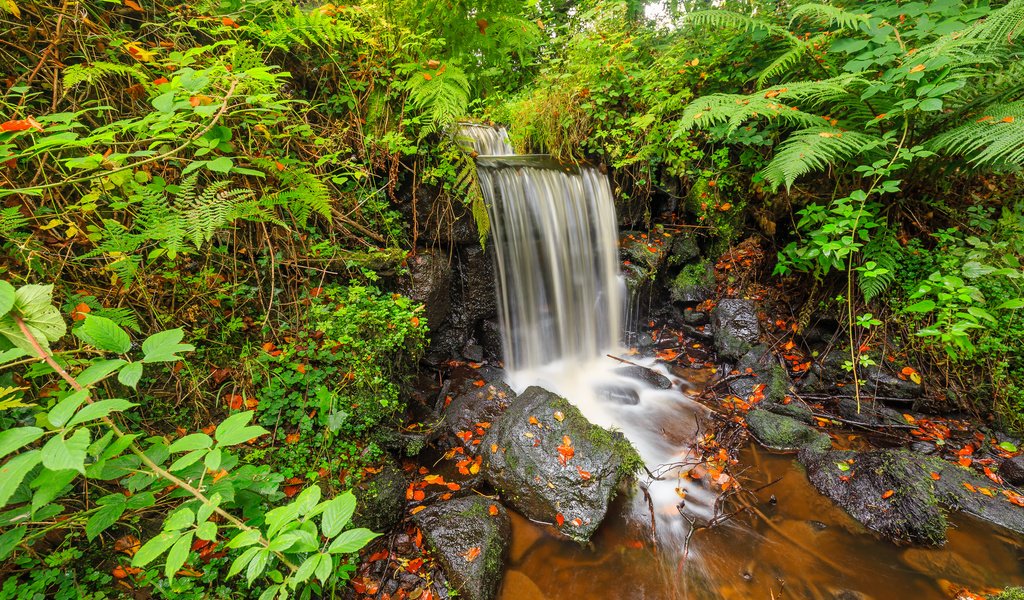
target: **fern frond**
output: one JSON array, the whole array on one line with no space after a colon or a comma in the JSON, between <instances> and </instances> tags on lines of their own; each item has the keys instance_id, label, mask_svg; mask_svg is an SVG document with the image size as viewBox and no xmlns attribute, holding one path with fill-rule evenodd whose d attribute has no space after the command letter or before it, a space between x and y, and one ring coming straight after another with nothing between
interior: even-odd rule
<instances>
[{"instance_id":1,"label":"fern frond","mask_svg":"<svg viewBox=\"0 0 1024 600\"><path fill-rule=\"evenodd\" d=\"M840 29L855 30L868 22L870 15L853 13L832 5L817 3L807 3L795 7L790 13L790 24L799 19L806 19L825 26L833 26Z\"/></svg>"},{"instance_id":2,"label":"fern frond","mask_svg":"<svg viewBox=\"0 0 1024 600\"><path fill-rule=\"evenodd\" d=\"M268 208L272 206L280 206L294 217L299 224L304 226L311 215L315 213L330 223L332 219L332 205L334 201L330 189L318 176L306 169L296 165L279 171L272 160L255 158L253 163L278 179L273 193L258 200L259 204Z\"/></svg>"},{"instance_id":3,"label":"fern frond","mask_svg":"<svg viewBox=\"0 0 1024 600\"><path fill-rule=\"evenodd\" d=\"M185 236L199 249L203 243L210 241L218 230L238 219L274 220L272 216L263 208L248 202L254 195L252 189L230 188L232 181L222 180L211 184L199 193L195 193L191 190L186 194L178 193L175 197L175 209L182 221Z\"/></svg>"},{"instance_id":4,"label":"fern frond","mask_svg":"<svg viewBox=\"0 0 1024 600\"><path fill-rule=\"evenodd\" d=\"M788 191L796 179L805 174L823 169L849 159L857 155L864 154L884 144L883 139L867 134L828 127L811 127L791 134L777 147L772 160L760 173L772 184L774 190L784 184Z\"/></svg>"},{"instance_id":5,"label":"fern frond","mask_svg":"<svg viewBox=\"0 0 1024 600\"><path fill-rule=\"evenodd\" d=\"M118 307L108 308L102 307L94 310L91 314L109 319L115 322L119 326L128 328L138 333L142 333L136 315L132 309L125 307Z\"/></svg>"},{"instance_id":6,"label":"fern frond","mask_svg":"<svg viewBox=\"0 0 1024 600\"><path fill-rule=\"evenodd\" d=\"M409 93L409 103L426 118L425 135L452 124L467 113L470 85L464 71L452 65L444 65L435 72L414 71L406 82L406 88Z\"/></svg>"},{"instance_id":7,"label":"fern frond","mask_svg":"<svg viewBox=\"0 0 1024 600\"><path fill-rule=\"evenodd\" d=\"M695 11L685 15L683 19L684 24L696 27L712 27L725 28L732 27L747 31L764 30L772 34L794 42L798 39L788 30L760 19L732 11L711 9Z\"/></svg>"},{"instance_id":8,"label":"fern frond","mask_svg":"<svg viewBox=\"0 0 1024 600\"><path fill-rule=\"evenodd\" d=\"M972 25L964 31L962 37L967 40L978 40L990 46L1001 45L1012 45L1017 38L1024 34L1024 0L1011 0L1007 4L992 12L984 19Z\"/></svg>"},{"instance_id":9,"label":"fern frond","mask_svg":"<svg viewBox=\"0 0 1024 600\"><path fill-rule=\"evenodd\" d=\"M935 136L925 144L926 148L939 154L963 156L974 167L987 166L991 167L1014 168L1024 167L1024 100L996 105L985 109L981 116L970 122Z\"/></svg>"},{"instance_id":10,"label":"fern frond","mask_svg":"<svg viewBox=\"0 0 1024 600\"><path fill-rule=\"evenodd\" d=\"M868 277L862 275L857 278L858 285L867 303L877 297L889 287L896 280L896 273L901 261L902 248L890 231L888 230L875 235L862 249L864 262L874 262L879 269L874 276Z\"/></svg>"},{"instance_id":11,"label":"fern frond","mask_svg":"<svg viewBox=\"0 0 1024 600\"><path fill-rule=\"evenodd\" d=\"M285 9L276 15L276 20L261 34L261 41L268 46L284 49L288 49L294 46L319 47L330 52L346 44L370 42L358 27L336 13L326 14L317 8L305 13L301 8L292 6L290 13Z\"/></svg>"},{"instance_id":12,"label":"fern frond","mask_svg":"<svg viewBox=\"0 0 1024 600\"><path fill-rule=\"evenodd\" d=\"M28 219L22 216L19 206L0 209L0 238L15 238L17 230L27 225Z\"/></svg>"},{"instance_id":13,"label":"fern frond","mask_svg":"<svg viewBox=\"0 0 1024 600\"><path fill-rule=\"evenodd\" d=\"M468 204L476 225L479 240L481 247L485 245L491 226L486 204L482 193L475 163L469 156L460 151L453 154L452 158L458 162L459 170L455 179L455 188L463 197Z\"/></svg>"},{"instance_id":14,"label":"fern frond","mask_svg":"<svg viewBox=\"0 0 1024 600\"><path fill-rule=\"evenodd\" d=\"M126 65L102 61L97 61L92 63L71 65L65 68L63 74L63 85L67 90L83 83L93 85L103 78L116 75L130 77L141 83L147 83L149 79L143 69L137 65Z\"/></svg>"},{"instance_id":15,"label":"fern frond","mask_svg":"<svg viewBox=\"0 0 1024 600\"><path fill-rule=\"evenodd\" d=\"M764 86L768 80L788 71L808 53L814 49L815 45L825 42L828 38L824 33L807 40L799 41L789 50L774 60L769 66L762 70L758 77L757 84L759 88Z\"/></svg>"}]
</instances>

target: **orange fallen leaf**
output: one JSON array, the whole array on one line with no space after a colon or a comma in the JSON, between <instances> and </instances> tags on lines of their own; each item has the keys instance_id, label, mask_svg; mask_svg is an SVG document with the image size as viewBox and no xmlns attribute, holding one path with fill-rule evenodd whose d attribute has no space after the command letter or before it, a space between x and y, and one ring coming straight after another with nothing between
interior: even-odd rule
<instances>
[{"instance_id":1,"label":"orange fallen leaf","mask_svg":"<svg viewBox=\"0 0 1024 600\"><path fill-rule=\"evenodd\" d=\"M300 434L298 432L294 433L286 434L285 441L288 444L292 444L297 443L300 439Z\"/></svg>"},{"instance_id":2,"label":"orange fallen leaf","mask_svg":"<svg viewBox=\"0 0 1024 600\"><path fill-rule=\"evenodd\" d=\"M492 516L496 516L499 514L499 510L497 505L493 504L491 504L488 509L489 514Z\"/></svg>"},{"instance_id":3,"label":"orange fallen leaf","mask_svg":"<svg viewBox=\"0 0 1024 600\"><path fill-rule=\"evenodd\" d=\"M485 380L480 379L473 382L473 385L477 387L482 387L486 384Z\"/></svg>"},{"instance_id":4,"label":"orange fallen leaf","mask_svg":"<svg viewBox=\"0 0 1024 600\"><path fill-rule=\"evenodd\" d=\"M562 527L564 524L565 519L563 515L561 513L557 513L555 517L555 520L558 527Z\"/></svg>"},{"instance_id":5,"label":"orange fallen leaf","mask_svg":"<svg viewBox=\"0 0 1024 600\"><path fill-rule=\"evenodd\" d=\"M141 545L140 539L132 535L127 535L116 540L113 546L114 551L123 553L131 557L137 552Z\"/></svg>"},{"instance_id":6,"label":"orange fallen leaf","mask_svg":"<svg viewBox=\"0 0 1024 600\"><path fill-rule=\"evenodd\" d=\"M425 509L426 507L422 505L420 505L410 510L410 514L414 515L421 511Z\"/></svg>"},{"instance_id":7,"label":"orange fallen leaf","mask_svg":"<svg viewBox=\"0 0 1024 600\"><path fill-rule=\"evenodd\" d=\"M473 562L478 558L481 553L480 547L476 546L469 549L465 552L460 554L467 562Z\"/></svg>"},{"instance_id":8,"label":"orange fallen leaf","mask_svg":"<svg viewBox=\"0 0 1024 600\"><path fill-rule=\"evenodd\" d=\"M937 481L941 479L941 477L939 473L935 472L930 472L930 476L932 479Z\"/></svg>"},{"instance_id":9,"label":"orange fallen leaf","mask_svg":"<svg viewBox=\"0 0 1024 600\"><path fill-rule=\"evenodd\" d=\"M883 493L881 497L884 499L887 499L893 496L895 492L891 489L884 492Z\"/></svg>"}]
</instances>

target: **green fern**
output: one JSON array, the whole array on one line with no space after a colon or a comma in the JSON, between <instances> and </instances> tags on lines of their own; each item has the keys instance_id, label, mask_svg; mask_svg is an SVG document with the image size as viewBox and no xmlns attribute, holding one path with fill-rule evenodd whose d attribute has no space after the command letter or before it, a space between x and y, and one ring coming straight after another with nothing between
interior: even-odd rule
<instances>
[{"instance_id":1,"label":"green fern","mask_svg":"<svg viewBox=\"0 0 1024 600\"><path fill-rule=\"evenodd\" d=\"M814 50L816 46L821 44L827 41L828 36L824 34L819 35L805 40L798 40L792 48L774 60L769 66L762 70L758 77L757 83L758 87L763 87L768 80L787 72L791 71L793 66L801 60L806 55Z\"/></svg>"},{"instance_id":2,"label":"green fern","mask_svg":"<svg viewBox=\"0 0 1024 600\"><path fill-rule=\"evenodd\" d=\"M142 245L144 238L131 232L121 223L112 219L104 219L101 240L95 249L78 257L77 261L86 262L99 257L107 258L106 267L115 274L117 280L128 286L133 282L141 265L142 259L138 251Z\"/></svg>"},{"instance_id":3,"label":"green fern","mask_svg":"<svg viewBox=\"0 0 1024 600\"><path fill-rule=\"evenodd\" d=\"M843 162L857 155L866 154L885 143L881 138L860 132L845 131L832 127L812 127L791 133L777 148L772 159L760 173L772 184L774 191L784 184L788 191L796 179L804 174L825 169L829 166Z\"/></svg>"},{"instance_id":4,"label":"green fern","mask_svg":"<svg viewBox=\"0 0 1024 600\"><path fill-rule=\"evenodd\" d=\"M28 219L23 216L19 207L18 206L0 209L0 238L14 238L24 236L18 230L27 225Z\"/></svg>"},{"instance_id":5,"label":"green fern","mask_svg":"<svg viewBox=\"0 0 1024 600\"><path fill-rule=\"evenodd\" d=\"M286 50L294 46L319 47L328 51L332 51L346 44L361 43L370 43L363 33L353 24L336 14L326 14L317 9L307 12L293 5L288 12L278 13L273 23L266 29L260 32L261 42L269 46Z\"/></svg>"},{"instance_id":6,"label":"green fern","mask_svg":"<svg viewBox=\"0 0 1024 600\"><path fill-rule=\"evenodd\" d=\"M316 175L304 168L293 165L280 171L273 160L255 158L252 163L278 179L274 187L274 192L259 199L258 204L268 208L278 205L291 214L300 225L304 226L312 214L317 214L328 222L332 221L332 205L334 201L329 187Z\"/></svg>"},{"instance_id":7,"label":"green fern","mask_svg":"<svg viewBox=\"0 0 1024 600\"><path fill-rule=\"evenodd\" d=\"M216 232L238 219L271 221L275 218L263 207L251 201L254 194L251 189L231 188L232 181L228 180L217 181L207 186L200 192L196 186L196 173L186 178L187 185L183 185L174 198L174 209L181 221L181 227L185 236L198 249L206 242L211 240Z\"/></svg>"},{"instance_id":8,"label":"green fern","mask_svg":"<svg viewBox=\"0 0 1024 600\"><path fill-rule=\"evenodd\" d=\"M797 6L790 11L790 24L801 19L807 19L819 24L849 30L856 30L869 21L870 15L854 13L835 6L818 3L808 3Z\"/></svg>"},{"instance_id":9,"label":"green fern","mask_svg":"<svg viewBox=\"0 0 1024 600\"><path fill-rule=\"evenodd\" d=\"M985 166L1007 168L1024 168L1024 101L1017 101L990 107L984 111L983 115L970 122L942 133L929 140L926 146L929 150L940 154L964 156L971 165L976 167Z\"/></svg>"},{"instance_id":10,"label":"green fern","mask_svg":"<svg viewBox=\"0 0 1024 600\"><path fill-rule=\"evenodd\" d=\"M967 29L960 37L967 40L977 40L990 46L1012 45L1017 38L1024 34L1024 0L1012 0L1004 6L990 13L987 18L976 23Z\"/></svg>"},{"instance_id":11,"label":"green fern","mask_svg":"<svg viewBox=\"0 0 1024 600\"><path fill-rule=\"evenodd\" d=\"M70 89L81 84L93 85L102 79L112 76L121 76L133 78L140 83L147 83L149 79L143 69L136 65L125 65L102 61L98 61L91 63L70 65L63 70L63 84L66 89Z\"/></svg>"},{"instance_id":12,"label":"green fern","mask_svg":"<svg viewBox=\"0 0 1024 600\"><path fill-rule=\"evenodd\" d=\"M699 28L719 27L724 28L736 28L746 31L764 30L771 34L782 37L792 42L798 41L796 37L788 30L757 18L726 10L700 10L685 14L683 21L688 26Z\"/></svg>"},{"instance_id":13,"label":"green fern","mask_svg":"<svg viewBox=\"0 0 1024 600\"><path fill-rule=\"evenodd\" d=\"M459 169L455 179L455 188L463 197L468 204L476 225L480 245L484 246L491 227L486 204L482 192L474 161L465 153L458 151L452 155Z\"/></svg>"},{"instance_id":14,"label":"green fern","mask_svg":"<svg viewBox=\"0 0 1024 600\"><path fill-rule=\"evenodd\" d=\"M466 114L469 102L470 85L464 71L452 65L447 64L442 66L436 71L425 71L415 68L406 83L406 88L409 94L409 102L425 119L424 135L435 132L455 122Z\"/></svg>"},{"instance_id":15,"label":"green fern","mask_svg":"<svg viewBox=\"0 0 1024 600\"><path fill-rule=\"evenodd\" d=\"M869 243L862 249L864 262L874 262L876 266L875 275L869 277L861 276L856 279L866 303L879 296L894 282L902 253L902 249L890 231L886 230L875 235Z\"/></svg>"}]
</instances>

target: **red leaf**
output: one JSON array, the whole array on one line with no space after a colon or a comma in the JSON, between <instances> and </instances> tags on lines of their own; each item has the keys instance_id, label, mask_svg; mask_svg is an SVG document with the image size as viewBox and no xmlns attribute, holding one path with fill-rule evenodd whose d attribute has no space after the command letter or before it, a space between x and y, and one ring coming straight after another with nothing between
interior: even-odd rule
<instances>
[{"instance_id":1,"label":"red leaf","mask_svg":"<svg viewBox=\"0 0 1024 600\"><path fill-rule=\"evenodd\" d=\"M564 524L565 519L563 515L561 513L557 513L555 519L558 527L562 527Z\"/></svg>"}]
</instances>

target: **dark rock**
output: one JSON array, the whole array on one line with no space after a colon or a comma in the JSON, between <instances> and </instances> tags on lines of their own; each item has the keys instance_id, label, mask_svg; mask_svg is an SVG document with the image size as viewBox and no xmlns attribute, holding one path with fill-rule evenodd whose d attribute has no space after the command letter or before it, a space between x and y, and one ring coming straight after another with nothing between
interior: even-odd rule
<instances>
[{"instance_id":1,"label":"dark rock","mask_svg":"<svg viewBox=\"0 0 1024 600\"><path fill-rule=\"evenodd\" d=\"M999 473L1007 483L1017 486L1024 485L1024 455L1018 455L1004 460L999 468Z\"/></svg>"},{"instance_id":2,"label":"dark rock","mask_svg":"<svg viewBox=\"0 0 1024 600\"><path fill-rule=\"evenodd\" d=\"M423 535L444 571L450 585L458 591L459 597L469 600L491 600L496 598L511 537L510 519L504 507L484 497L478 496L469 496L431 505L413 516ZM490 515L491 507L496 507L498 515Z\"/></svg>"},{"instance_id":3,"label":"dark rock","mask_svg":"<svg viewBox=\"0 0 1024 600\"><path fill-rule=\"evenodd\" d=\"M474 446L457 435L459 431L475 431L478 422L494 422L506 409L516 396L515 392L506 384L497 379L481 387L471 386L469 390L455 397L444 411L443 429L448 435L448 442L451 446L462 445L474 455L480 446Z\"/></svg>"},{"instance_id":4,"label":"dark rock","mask_svg":"<svg viewBox=\"0 0 1024 600\"><path fill-rule=\"evenodd\" d=\"M363 480L354 490L357 501L357 509L352 519L354 526L367 528L377 532L387 532L402 519L406 502L405 494L408 483L403 472L390 457L381 467L381 471Z\"/></svg>"},{"instance_id":5,"label":"dark rock","mask_svg":"<svg viewBox=\"0 0 1024 600\"><path fill-rule=\"evenodd\" d=\"M908 379L903 380L879 367L868 367L866 375L866 381L861 388L862 395L877 396L891 398L912 399L920 397L923 393L923 386Z\"/></svg>"},{"instance_id":6,"label":"dark rock","mask_svg":"<svg viewBox=\"0 0 1024 600\"><path fill-rule=\"evenodd\" d=\"M837 416L852 422L864 425L876 427L891 425L907 426L907 422L900 412L885 406L868 398L863 398L859 404L855 398L842 398L835 404L834 409Z\"/></svg>"},{"instance_id":7,"label":"dark rock","mask_svg":"<svg viewBox=\"0 0 1024 600\"><path fill-rule=\"evenodd\" d=\"M614 373L623 377L637 380L659 389L669 389L672 385L670 380L663 375L649 368L637 365L631 365L613 369Z\"/></svg>"},{"instance_id":8,"label":"dark rock","mask_svg":"<svg viewBox=\"0 0 1024 600\"><path fill-rule=\"evenodd\" d=\"M831 448L831 440L828 435L791 417L774 413L760 408L756 408L749 411L746 416L746 421L750 431L759 443L769 449L779 451L794 451L807 448L810 452L825 452Z\"/></svg>"},{"instance_id":9,"label":"dark rock","mask_svg":"<svg viewBox=\"0 0 1024 600\"><path fill-rule=\"evenodd\" d=\"M750 374L730 381L728 385L731 393L745 400L750 398L759 387L763 396L758 407L777 414L787 416L808 423L812 421L813 415L809 408L800 401L792 399L791 393L792 381L788 373L778 362L774 354L770 352L766 346L760 344L755 346L741 358L735 368L741 374Z\"/></svg>"},{"instance_id":10,"label":"dark rock","mask_svg":"<svg viewBox=\"0 0 1024 600\"><path fill-rule=\"evenodd\" d=\"M740 299L722 299L712 312L712 319L715 335L715 346L720 358L731 360L737 360L749 351L759 340L761 331L756 312L756 305L753 301Z\"/></svg>"},{"instance_id":11,"label":"dark rock","mask_svg":"<svg viewBox=\"0 0 1024 600\"><path fill-rule=\"evenodd\" d=\"M909 450L919 454L927 455L936 454L937 448L935 444L931 442L919 441L915 441L911 443Z\"/></svg>"},{"instance_id":12,"label":"dark rock","mask_svg":"<svg viewBox=\"0 0 1024 600\"><path fill-rule=\"evenodd\" d=\"M714 332L711 325L699 326L693 326L683 323L679 328L685 333L687 337L700 340L704 342L712 342L714 339Z\"/></svg>"},{"instance_id":13,"label":"dark rock","mask_svg":"<svg viewBox=\"0 0 1024 600\"><path fill-rule=\"evenodd\" d=\"M673 280L669 290L671 299L676 302L696 304L704 301L713 295L715 282L713 269L710 263L696 263L685 266Z\"/></svg>"},{"instance_id":14,"label":"dark rock","mask_svg":"<svg viewBox=\"0 0 1024 600\"><path fill-rule=\"evenodd\" d=\"M795 419L804 423L812 423L814 416L810 408L800 400L790 399L789 402L784 401L764 404L762 408L779 415L786 416Z\"/></svg>"},{"instance_id":15,"label":"dark rock","mask_svg":"<svg viewBox=\"0 0 1024 600\"><path fill-rule=\"evenodd\" d=\"M433 329L441 326L447 319L451 306L452 272L451 258L436 251L422 249L414 256L409 257L407 261L409 273L408 279L400 284L400 291L414 301L425 305L425 315L428 326Z\"/></svg>"},{"instance_id":16,"label":"dark rock","mask_svg":"<svg viewBox=\"0 0 1024 600\"><path fill-rule=\"evenodd\" d=\"M503 361L503 340L499 324L496 319L484 319L479 326L479 339L483 348L486 357L496 361Z\"/></svg>"},{"instance_id":17,"label":"dark rock","mask_svg":"<svg viewBox=\"0 0 1024 600\"><path fill-rule=\"evenodd\" d=\"M1024 512L1005 500L997 486L981 475L935 457L919 455L906 450L875 450L864 452L837 451L818 454L803 452L799 456L813 485L868 528L897 543L940 545L946 540L947 519L943 509L961 511L1018 532L1024 531ZM973 490L989 489L992 496Z\"/></svg>"},{"instance_id":18,"label":"dark rock","mask_svg":"<svg viewBox=\"0 0 1024 600\"><path fill-rule=\"evenodd\" d=\"M634 475L643 463L636 452L620 433L614 433L589 423L577 408L564 399L538 387L530 387L520 395L499 420L495 421L483 441L484 471L488 480L515 509L531 520L553 523L562 534L581 543L588 540L604 518L610 501L623 480Z\"/></svg>"},{"instance_id":19,"label":"dark rock","mask_svg":"<svg viewBox=\"0 0 1024 600\"><path fill-rule=\"evenodd\" d=\"M670 262L673 264L687 264L691 263L700 257L701 253L697 240L697 235L691 231L683 231L675 236L671 245L671 251Z\"/></svg>"},{"instance_id":20,"label":"dark rock","mask_svg":"<svg viewBox=\"0 0 1024 600\"><path fill-rule=\"evenodd\" d=\"M492 257L477 244L460 248L454 257L454 269L449 283L450 303L446 319L441 323L430 322L431 332L431 343L428 355L434 357L442 357L460 354L463 348L484 320L493 318L496 314L496 300Z\"/></svg>"},{"instance_id":21,"label":"dark rock","mask_svg":"<svg viewBox=\"0 0 1024 600\"><path fill-rule=\"evenodd\" d=\"M692 326L700 326L710 324L710 317L707 312L692 310L686 310L683 314L683 322Z\"/></svg>"},{"instance_id":22,"label":"dark rock","mask_svg":"<svg viewBox=\"0 0 1024 600\"><path fill-rule=\"evenodd\" d=\"M636 390L627 386L622 386L611 384L603 384L595 386L595 393L598 398L617 404L626 405L635 405L639 404L639 395Z\"/></svg>"},{"instance_id":23,"label":"dark rock","mask_svg":"<svg viewBox=\"0 0 1024 600\"><path fill-rule=\"evenodd\" d=\"M465 345L461 351L462 357L471 362L478 363L482 363L484 359L484 352L483 347L475 343L471 342Z\"/></svg>"}]
</instances>

